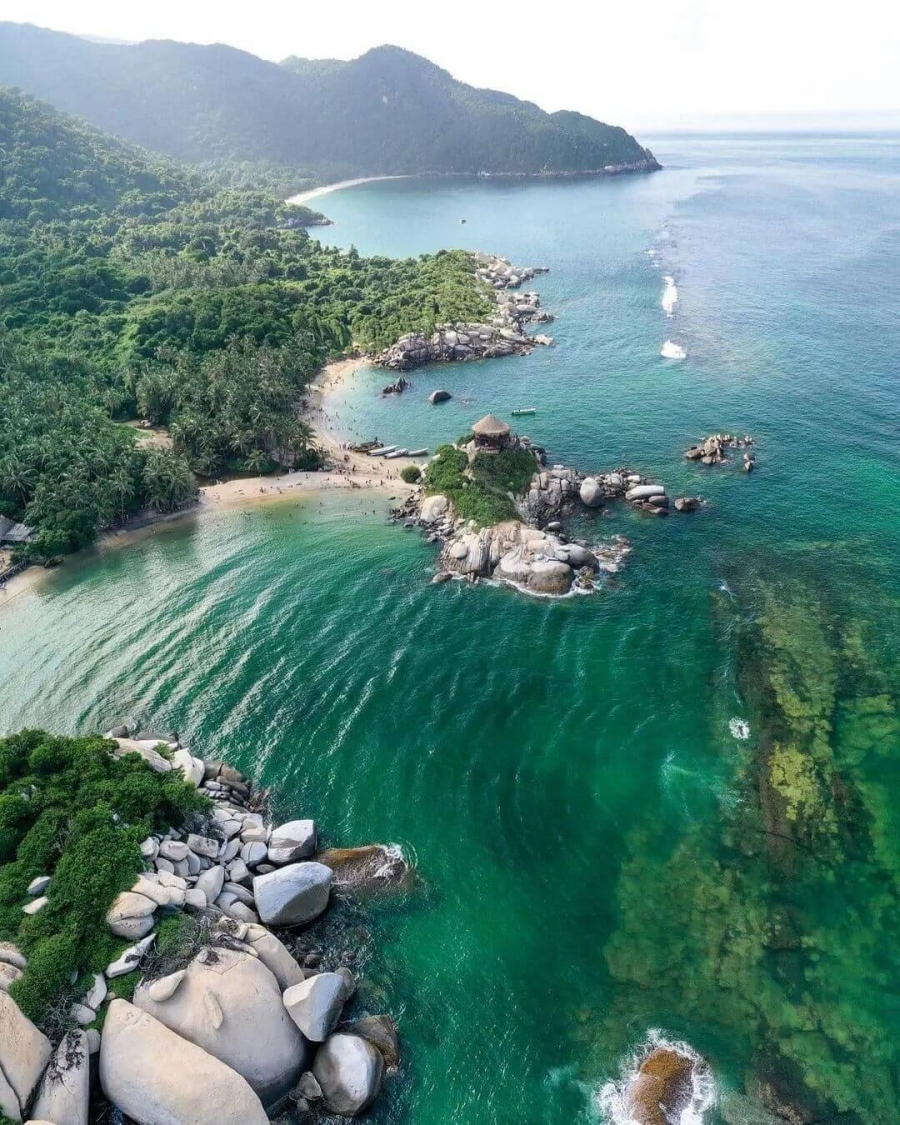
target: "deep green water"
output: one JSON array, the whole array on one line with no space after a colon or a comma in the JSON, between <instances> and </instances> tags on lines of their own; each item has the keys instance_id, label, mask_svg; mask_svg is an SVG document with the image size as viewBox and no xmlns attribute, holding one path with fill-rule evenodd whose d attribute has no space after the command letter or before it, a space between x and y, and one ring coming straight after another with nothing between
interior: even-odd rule
<instances>
[{"instance_id":1,"label":"deep green water","mask_svg":"<svg viewBox=\"0 0 900 1125\"><path fill-rule=\"evenodd\" d=\"M387 1006L400 1018L406 1049L405 1073L373 1115L381 1125L560 1125L600 1120L595 1095L652 1028L690 1043L711 1061L721 1098L704 1121L751 1121L728 1098L779 1064L797 1101L818 1089L817 1121L899 1122L900 959L898 933L900 726L896 718L900 567L897 357L900 353L900 156L896 138L662 139L652 145L668 170L652 177L585 183L400 182L370 185L323 201L337 225L324 236L367 253L419 253L449 244L489 249L553 271L538 282L559 345L524 358L421 372L401 400L377 397L384 375L364 372L335 405L347 430L415 446L455 437L484 412L536 405L527 429L557 460L600 469L626 463L712 501L701 515L657 521L620 511L597 520L592 535L628 534L634 549L618 581L597 596L549 603L482 586L430 586L434 548L386 523L384 501L336 495L214 515L63 569L44 587L0 608L0 730L35 724L73 732L131 714L189 735L199 752L225 756L284 794L285 806L316 817L335 842L397 841L416 859L423 890L411 899L374 909L379 952L366 984L373 1011ZM703 470L681 459L688 443L726 427L756 435L759 471ZM776 815L760 806L773 754L788 749ZM676 279L680 299L670 319L661 308L665 274ZM666 338L687 349L683 363L659 357ZM437 385L458 396L440 409L426 403ZM734 738L731 719L749 723L749 739Z\"/></svg>"}]
</instances>

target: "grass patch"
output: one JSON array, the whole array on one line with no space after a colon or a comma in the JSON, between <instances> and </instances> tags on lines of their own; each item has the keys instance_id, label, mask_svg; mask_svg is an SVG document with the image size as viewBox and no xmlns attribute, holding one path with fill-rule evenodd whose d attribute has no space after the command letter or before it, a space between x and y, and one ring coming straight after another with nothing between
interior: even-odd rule
<instances>
[{"instance_id":1,"label":"grass patch","mask_svg":"<svg viewBox=\"0 0 900 1125\"><path fill-rule=\"evenodd\" d=\"M210 802L184 781L180 770L158 775L136 754L114 759L110 742L99 737L68 738L30 729L0 741L0 895L0 939L18 943L29 960L25 975L9 991L24 1013L41 1027L53 1023L60 1009L60 998L71 992L70 975L99 972L119 953L122 943L109 932L104 916L118 893L131 887L143 867L139 844L150 832L182 824L194 814L207 812ZM47 906L35 916L23 915L30 880L42 874L52 875Z\"/></svg>"},{"instance_id":2,"label":"grass patch","mask_svg":"<svg viewBox=\"0 0 900 1125\"><path fill-rule=\"evenodd\" d=\"M478 454L470 466L466 452L453 446L446 445L439 448L426 470L425 481L427 494L445 494L453 503L459 516L466 520L473 520L482 527L517 518L518 513L514 499L525 492L538 465L535 455L527 450L505 450L495 454Z\"/></svg>"}]
</instances>

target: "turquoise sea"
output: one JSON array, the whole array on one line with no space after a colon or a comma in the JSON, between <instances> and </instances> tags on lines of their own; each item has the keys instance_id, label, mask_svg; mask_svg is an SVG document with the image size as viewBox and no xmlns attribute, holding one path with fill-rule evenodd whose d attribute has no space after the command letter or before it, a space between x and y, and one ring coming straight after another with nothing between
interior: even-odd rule
<instances>
[{"instance_id":1,"label":"turquoise sea","mask_svg":"<svg viewBox=\"0 0 900 1125\"><path fill-rule=\"evenodd\" d=\"M383 372L363 371L333 402L346 432L429 448L466 430L481 414L534 405L526 430L556 461L596 470L627 464L711 503L698 515L657 520L619 509L597 518L590 535L627 534L634 548L618 578L593 597L535 601L497 587L430 586L435 549L386 521L386 500L333 494L206 516L65 567L43 586L0 607L0 731L34 724L72 733L130 714L188 736L200 753L227 758L282 794L283 808L315 816L331 841L399 843L418 865L419 892L368 909L375 948L361 1000L398 1016L405 1045L404 1069L372 1116L379 1125L571 1125L615 1118L615 1096L597 1097L652 1031L688 1043L710 1061L717 1099L692 1122L766 1123L759 1104L793 1106L795 1122L900 1122L900 716L900 393L900 137L647 137L666 171L604 182L402 181L369 184L319 201L335 222L321 237L367 254L412 255L448 246L487 249L552 271L537 281L557 345L526 357L417 372L402 398L380 399ZM688 444L722 429L756 436L758 471L701 468L682 459ZM438 385L456 396L440 408L426 402ZM681 362L660 357L667 339L686 350Z\"/></svg>"}]
</instances>

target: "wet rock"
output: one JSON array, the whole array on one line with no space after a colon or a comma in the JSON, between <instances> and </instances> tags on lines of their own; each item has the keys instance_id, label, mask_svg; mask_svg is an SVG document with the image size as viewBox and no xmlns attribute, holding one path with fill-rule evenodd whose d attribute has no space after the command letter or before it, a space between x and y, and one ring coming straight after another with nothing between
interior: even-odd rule
<instances>
[{"instance_id":1,"label":"wet rock","mask_svg":"<svg viewBox=\"0 0 900 1125\"><path fill-rule=\"evenodd\" d=\"M680 1119L681 1112L690 1104L693 1091L692 1080L694 1061L685 1054L668 1047L660 1047L653 1050L641 1064L627 1091L628 1110L635 1125L667 1125Z\"/></svg>"},{"instance_id":2,"label":"wet rock","mask_svg":"<svg viewBox=\"0 0 900 1125\"><path fill-rule=\"evenodd\" d=\"M429 402L432 404L436 404L450 400L452 397L451 393L443 389L439 389L432 392L429 396Z\"/></svg>"},{"instance_id":3,"label":"wet rock","mask_svg":"<svg viewBox=\"0 0 900 1125\"><path fill-rule=\"evenodd\" d=\"M357 1035L367 1040L380 1051L388 1069L395 1070L400 1064L400 1050L399 1037L395 1021L388 1015L376 1015L361 1018L346 1026L347 1033Z\"/></svg>"},{"instance_id":4,"label":"wet rock","mask_svg":"<svg viewBox=\"0 0 900 1125\"><path fill-rule=\"evenodd\" d=\"M329 849L319 854L316 858L319 863L329 868L334 874L334 882L337 887L363 893L389 888L404 889L412 883L412 872L400 850L382 845L368 845L355 848Z\"/></svg>"}]
</instances>

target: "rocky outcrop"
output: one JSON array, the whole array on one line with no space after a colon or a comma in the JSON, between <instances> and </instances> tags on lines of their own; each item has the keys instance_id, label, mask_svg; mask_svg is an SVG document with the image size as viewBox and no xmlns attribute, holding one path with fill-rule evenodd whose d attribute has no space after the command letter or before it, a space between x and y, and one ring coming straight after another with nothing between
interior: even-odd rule
<instances>
[{"instance_id":1,"label":"rocky outcrop","mask_svg":"<svg viewBox=\"0 0 900 1125\"><path fill-rule=\"evenodd\" d=\"M711 435L703 441L692 446L685 452L685 459L692 461L697 461L705 465L715 465L722 464L728 461L727 450L748 449L754 445L754 438L749 435L742 436L725 433ZM744 458L745 467L748 462L754 463L755 459L752 453L745 451Z\"/></svg>"},{"instance_id":2,"label":"rocky outcrop","mask_svg":"<svg viewBox=\"0 0 900 1125\"><path fill-rule=\"evenodd\" d=\"M275 977L258 957L239 951L219 947L203 949L169 987L159 990L160 981L141 985L135 990L133 1003L190 1043L195 1044L243 1076L266 1107L276 1106L290 1090L307 1064L305 1043L281 1003L281 989Z\"/></svg>"},{"instance_id":3,"label":"rocky outcrop","mask_svg":"<svg viewBox=\"0 0 900 1125\"><path fill-rule=\"evenodd\" d=\"M553 318L540 309L540 297L536 292L516 293L525 281L547 271L543 268L516 268L504 259L480 253L475 255L477 279L489 288L495 307L493 314L484 322L441 324L430 334L418 332L408 333L373 359L377 365L396 371L404 371L430 363L468 361L529 353L536 346L552 345L553 339L547 336L529 336L524 328L528 322L545 322ZM431 397L432 402L445 401L444 397ZM450 397L446 391L434 394Z\"/></svg>"},{"instance_id":4,"label":"rocky outcrop","mask_svg":"<svg viewBox=\"0 0 900 1125\"><path fill-rule=\"evenodd\" d=\"M22 1121L27 1107L52 1054L52 1047L49 1040L21 1011L13 999L4 992L0 991L0 1112L15 1121Z\"/></svg>"},{"instance_id":5,"label":"rocky outcrop","mask_svg":"<svg viewBox=\"0 0 900 1125\"><path fill-rule=\"evenodd\" d=\"M380 1089L384 1071L384 1061L380 1052L367 1040L356 1035L336 1034L331 1036L317 1053L313 1073L322 1091L325 1108L333 1113L351 1116L361 1113L374 1101Z\"/></svg>"},{"instance_id":6,"label":"rocky outcrop","mask_svg":"<svg viewBox=\"0 0 900 1125\"><path fill-rule=\"evenodd\" d=\"M90 1096L90 1055L99 1053L102 1090L119 1111L141 1125L252 1125L279 1111L303 1074L309 1091L325 1101L312 1070L317 1048L333 1034L358 986L346 962L356 962L357 951L304 944L309 976L288 947L294 939L273 933L263 922L286 927L308 926L329 907L332 881L353 892L402 883L410 870L398 849L378 845L318 852L318 830L313 819L295 819L273 826L266 821L266 796L232 766L198 759L174 736L135 735L124 726L116 730L113 754L138 754L154 771L178 771L212 800L211 812L195 818L187 828L156 832L140 843L144 872L110 905L105 918L111 933L134 942L102 971L89 978L84 993L60 1004L59 1016L71 1028L53 1053L51 1042L22 1013L5 990L28 971L27 959L14 943L0 942L0 1114L19 1122L34 1099L33 1120L62 1125L87 1125ZM363 1066L353 1053L341 1053L334 1104L367 1106L380 1082L378 1067ZM191 917L177 930L178 942L157 940L156 925L181 910ZM118 978L143 971L130 1003L114 997ZM53 891L50 876L40 876L30 885L31 896ZM338 961L335 971L324 971L323 959ZM102 1032L91 1025L105 1017Z\"/></svg>"},{"instance_id":7,"label":"rocky outcrop","mask_svg":"<svg viewBox=\"0 0 900 1125\"><path fill-rule=\"evenodd\" d=\"M693 1093L693 1075L696 1062L689 1056L671 1047L658 1047L650 1052L640 1065L627 1090L627 1103L631 1121L638 1125L668 1125L673 1121L679 1121L683 1110L691 1104Z\"/></svg>"},{"instance_id":8,"label":"rocky outcrop","mask_svg":"<svg viewBox=\"0 0 900 1125\"><path fill-rule=\"evenodd\" d=\"M259 1098L241 1075L205 1050L186 1040L149 1014L121 999L111 1002L103 1029L99 1071L101 1086L106 1097L129 1117L143 1125L174 1125L180 1123L195 1125L267 1125L268 1117Z\"/></svg>"}]
</instances>

